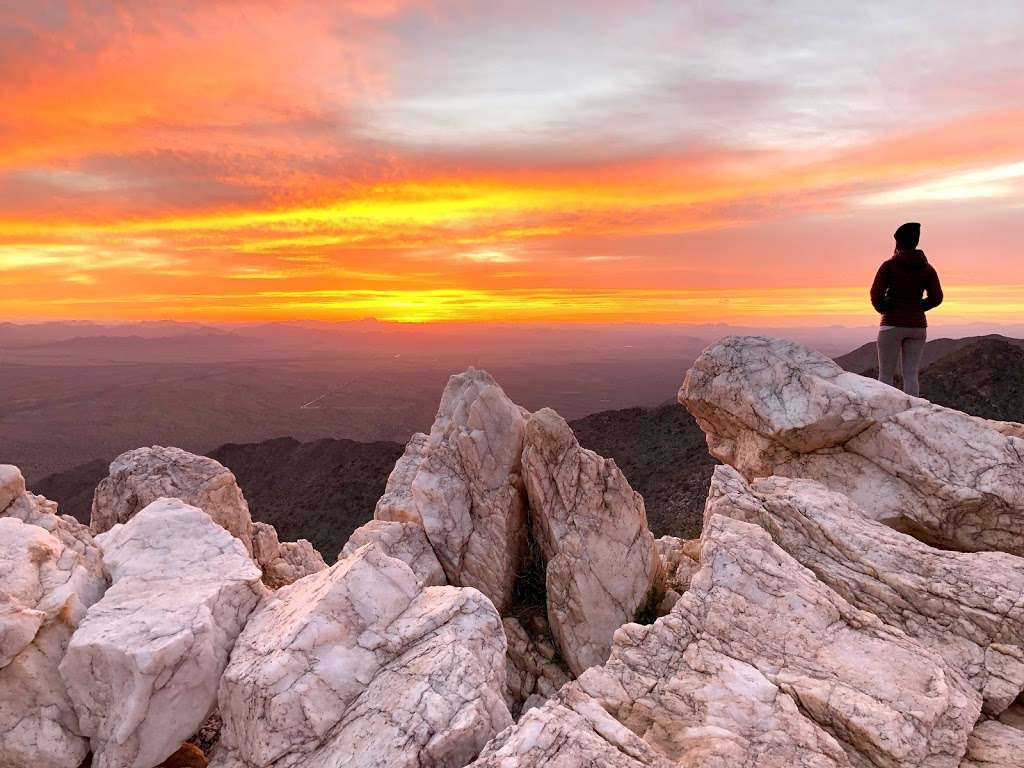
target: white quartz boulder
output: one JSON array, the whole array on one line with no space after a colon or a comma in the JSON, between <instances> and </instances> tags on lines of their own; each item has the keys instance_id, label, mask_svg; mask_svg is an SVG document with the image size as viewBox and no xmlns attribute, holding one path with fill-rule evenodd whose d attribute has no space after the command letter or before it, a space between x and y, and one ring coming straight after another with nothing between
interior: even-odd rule
<instances>
[{"instance_id":1,"label":"white quartz boulder","mask_svg":"<svg viewBox=\"0 0 1024 768\"><path fill-rule=\"evenodd\" d=\"M88 741L81 735L77 715L57 669L70 639L90 605L100 599L107 583L98 559L65 544L60 535L63 522L59 517L53 521L57 534L13 516L0 516L0 765L21 768L77 768L88 751ZM20 500L24 509L32 505L34 497L25 493L22 480L19 493L0 498L0 502L6 500L8 509Z\"/></svg>"},{"instance_id":2,"label":"white quartz boulder","mask_svg":"<svg viewBox=\"0 0 1024 768\"><path fill-rule=\"evenodd\" d=\"M1024 556L1024 440L998 432L989 422L909 396L879 382L846 372L826 357L791 342L761 337L726 337L703 352L687 375L678 396L705 431L711 453L750 479L772 474L813 479L852 498L865 513L937 546L964 551L1000 550Z\"/></svg>"},{"instance_id":3,"label":"white quartz boulder","mask_svg":"<svg viewBox=\"0 0 1024 768\"><path fill-rule=\"evenodd\" d=\"M962 553L937 550L864 516L851 500L812 481L775 477L760 479L749 485L734 469L722 466L715 469L705 515L720 514L762 526L775 542L848 601L899 628L940 654L949 666L960 669L983 696L987 713L995 715L1007 709L1024 689L1024 558L1000 552Z\"/></svg>"},{"instance_id":4,"label":"white quartz boulder","mask_svg":"<svg viewBox=\"0 0 1024 768\"><path fill-rule=\"evenodd\" d=\"M441 586L446 584L444 572L426 536L424 529L416 523L379 520L372 520L354 531L339 555L339 560L350 555L364 545L373 542L377 542L385 553L406 563L412 570L422 586Z\"/></svg>"},{"instance_id":5,"label":"white quartz boulder","mask_svg":"<svg viewBox=\"0 0 1024 768\"><path fill-rule=\"evenodd\" d=\"M527 535L525 494L521 477L521 458L527 413L507 397L500 387L486 371L471 369L450 378L429 435L414 435L389 478L385 494L377 504L375 519L420 523L443 568L449 584L479 588L501 612L509 605L526 546Z\"/></svg>"},{"instance_id":6,"label":"white quartz boulder","mask_svg":"<svg viewBox=\"0 0 1024 768\"><path fill-rule=\"evenodd\" d=\"M109 475L99 483L94 495L90 525L94 533L103 533L118 523L126 523L139 511L161 497L174 498L201 509L243 543L247 551L252 554L252 521L248 505L232 473L217 461L173 447L152 446L124 452L111 463Z\"/></svg>"},{"instance_id":7,"label":"white quartz boulder","mask_svg":"<svg viewBox=\"0 0 1024 768\"><path fill-rule=\"evenodd\" d=\"M81 732L90 738L93 755L92 768L153 768L170 755L201 725L216 701L217 684L237 636L265 590L260 581L260 572L240 542L201 510L176 499L156 499L129 520L96 537L113 582L101 600L93 605L73 636L59 670L77 710Z\"/></svg>"},{"instance_id":8,"label":"white quartz boulder","mask_svg":"<svg viewBox=\"0 0 1024 768\"><path fill-rule=\"evenodd\" d=\"M505 641L500 618L491 603L477 590L451 587L422 587L408 565L385 554L377 542L361 547L329 568L278 590L265 599L238 640L220 685L219 706L224 725L213 767L288 768L463 766L474 758L487 740L512 722L503 700Z\"/></svg>"},{"instance_id":9,"label":"white quartz boulder","mask_svg":"<svg viewBox=\"0 0 1024 768\"><path fill-rule=\"evenodd\" d=\"M574 675L607 659L614 631L621 625L634 620L644 607L653 610L660 573L660 562L647 521L642 498L632 489L616 463L580 446L568 424L553 410L543 409L532 415L527 424L522 463L530 501L531 528L546 564L546 594L548 621L562 655Z\"/></svg>"},{"instance_id":10,"label":"white quartz boulder","mask_svg":"<svg viewBox=\"0 0 1024 768\"><path fill-rule=\"evenodd\" d=\"M670 614L649 625L626 624L616 632L610 658L604 665L590 668L542 707L526 712L515 727L501 734L484 749L475 768L582 768L622 766L761 768L877 767L882 768L957 768L981 708L980 697L957 671L946 667L940 657L870 614L853 607L783 551L759 527L715 515L706 523L700 568Z\"/></svg>"}]
</instances>

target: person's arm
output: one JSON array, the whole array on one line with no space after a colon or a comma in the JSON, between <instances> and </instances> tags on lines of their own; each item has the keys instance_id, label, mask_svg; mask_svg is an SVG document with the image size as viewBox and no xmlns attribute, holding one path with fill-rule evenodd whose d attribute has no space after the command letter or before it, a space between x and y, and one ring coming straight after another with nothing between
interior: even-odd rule
<instances>
[{"instance_id":1,"label":"person's arm","mask_svg":"<svg viewBox=\"0 0 1024 768\"><path fill-rule=\"evenodd\" d=\"M878 313L883 314L889 309L887 296L888 286L888 278L885 262L879 267L871 287L870 296L872 305Z\"/></svg>"},{"instance_id":2,"label":"person's arm","mask_svg":"<svg viewBox=\"0 0 1024 768\"><path fill-rule=\"evenodd\" d=\"M922 306L925 311L930 310L938 306L942 303L944 297L937 271L932 267L928 283L925 288L926 296L922 301Z\"/></svg>"}]
</instances>

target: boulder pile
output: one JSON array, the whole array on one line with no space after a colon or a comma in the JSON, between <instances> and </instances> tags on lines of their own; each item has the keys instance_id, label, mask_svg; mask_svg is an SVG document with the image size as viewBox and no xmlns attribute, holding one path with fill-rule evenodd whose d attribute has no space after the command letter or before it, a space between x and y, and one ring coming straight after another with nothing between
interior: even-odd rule
<instances>
[{"instance_id":1,"label":"boulder pile","mask_svg":"<svg viewBox=\"0 0 1024 768\"><path fill-rule=\"evenodd\" d=\"M330 568L308 542L280 543L273 528L253 520L231 472L217 462L173 448L144 448L121 455L97 490L89 529L57 513L56 505L26 491L20 471L0 465L0 768L145 768L206 763L216 768L540 768L1023 768L1024 757L1024 427L960 414L852 374L811 350L777 339L731 336L707 348L686 377L678 396L705 431L710 452L723 463L714 472L699 541L651 535L642 502L615 463L581 447L563 418L548 408L531 413L514 404L488 373L471 369L450 379L430 433L412 436L370 521L355 532ZM182 742L198 733L209 754Z\"/></svg>"}]
</instances>

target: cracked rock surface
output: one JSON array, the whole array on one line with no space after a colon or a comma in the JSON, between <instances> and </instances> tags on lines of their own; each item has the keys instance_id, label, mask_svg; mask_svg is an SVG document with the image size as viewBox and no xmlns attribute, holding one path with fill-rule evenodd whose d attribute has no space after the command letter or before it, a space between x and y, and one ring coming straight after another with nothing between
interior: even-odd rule
<instances>
[{"instance_id":1,"label":"cracked rock surface","mask_svg":"<svg viewBox=\"0 0 1024 768\"><path fill-rule=\"evenodd\" d=\"M321 555L307 539L300 539L295 542L279 542L277 531L272 525L255 521L252 525L252 535L254 558L262 567L264 583L273 589L290 584L304 576L328 568Z\"/></svg>"},{"instance_id":2,"label":"cracked rock surface","mask_svg":"<svg viewBox=\"0 0 1024 768\"><path fill-rule=\"evenodd\" d=\"M264 591L257 568L241 543L204 512L177 499L157 499L125 522L96 537L113 582L100 601L92 606L71 639L59 670L77 711L82 734L90 737L94 768L152 768L173 753L198 729L216 701L217 683L236 638Z\"/></svg>"},{"instance_id":3,"label":"cracked rock surface","mask_svg":"<svg viewBox=\"0 0 1024 768\"><path fill-rule=\"evenodd\" d=\"M94 533L103 533L118 523L126 523L137 513L157 499L163 497L179 499L185 503L201 509L243 543L247 551L252 554L252 521L247 503L232 473L217 461L173 447L154 446L136 449L121 454L111 463L109 476L101 481L94 494L90 526Z\"/></svg>"},{"instance_id":4,"label":"cracked rock surface","mask_svg":"<svg viewBox=\"0 0 1024 768\"><path fill-rule=\"evenodd\" d=\"M526 501L521 476L521 457L527 412L512 402L488 373L472 368L449 379L429 435L414 435L392 473L374 514L377 520L418 522L424 529L450 584L478 588L502 611L509 605L526 545Z\"/></svg>"},{"instance_id":5,"label":"cracked rock surface","mask_svg":"<svg viewBox=\"0 0 1024 768\"><path fill-rule=\"evenodd\" d=\"M406 563L412 570L422 586L442 586L446 584L445 574L421 526L415 523L372 520L354 531L339 555L339 560L351 554L364 545L373 542L378 543L385 553Z\"/></svg>"},{"instance_id":6,"label":"cracked rock surface","mask_svg":"<svg viewBox=\"0 0 1024 768\"><path fill-rule=\"evenodd\" d=\"M273 525L252 521L248 505L233 473L216 460L172 447L153 446L129 451L118 456L110 465L110 473L98 486L94 495L90 528L95 533L106 531L118 523L125 523L140 510L161 497L174 498L201 509L243 543L246 550L259 564L263 571L265 584L275 589L328 566L308 540L280 543Z\"/></svg>"},{"instance_id":7,"label":"cracked rock surface","mask_svg":"<svg viewBox=\"0 0 1024 768\"><path fill-rule=\"evenodd\" d=\"M506 703L514 717L527 708L527 704L536 705L550 699L570 678L559 662L556 649L550 639L547 623L541 615L535 615L531 624L531 634L516 617L505 617L502 622L508 645L506 661Z\"/></svg>"},{"instance_id":8,"label":"cracked rock surface","mask_svg":"<svg viewBox=\"0 0 1024 768\"><path fill-rule=\"evenodd\" d=\"M961 768L1018 768L1024 764L1024 732L995 720L980 723L975 729L969 742L967 756L961 764Z\"/></svg>"},{"instance_id":9,"label":"cracked rock surface","mask_svg":"<svg viewBox=\"0 0 1024 768\"><path fill-rule=\"evenodd\" d=\"M670 614L647 626L628 624L617 631L608 663L588 670L544 706L527 712L516 725L491 742L474 765L480 768L616 766L714 766L718 768L760 768L854 766L954 768L959 765L981 706L980 697L957 671L948 669L937 655L870 614L854 608L783 551L758 527L716 515L709 520L704 534L700 569Z\"/></svg>"},{"instance_id":10,"label":"cracked rock surface","mask_svg":"<svg viewBox=\"0 0 1024 768\"><path fill-rule=\"evenodd\" d=\"M775 477L758 480L749 485L734 469L722 466L715 469L705 515L720 514L762 526L775 542L851 603L878 616L940 654L949 666L960 669L984 699L986 712L995 716L1007 708L1024 689L1024 559L1000 552L962 553L937 550L864 516L851 500L812 481Z\"/></svg>"},{"instance_id":11,"label":"cracked rock surface","mask_svg":"<svg viewBox=\"0 0 1024 768\"><path fill-rule=\"evenodd\" d=\"M478 590L452 587L421 587L414 572L401 560L387 556L377 542L361 547L325 571L313 574L268 596L253 615L237 643L221 682L218 700L224 723L220 744L211 765L219 767L328 768L462 766L473 760L488 739L512 722L503 700L506 644L500 618L491 603Z\"/></svg>"},{"instance_id":12,"label":"cracked rock surface","mask_svg":"<svg viewBox=\"0 0 1024 768\"><path fill-rule=\"evenodd\" d=\"M774 338L727 336L704 351L686 377L678 396L705 431L711 453L750 479L774 474L815 480L852 498L868 515L902 529L935 546L964 551L1002 551L1024 556L1024 440L998 432L989 422L906 395L879 382L849 373L822 355L794 343Z\"/></svg>"},{"instance_id":13,"label":"cracked rock surface","mask_svg":"<svg viewBox=\"0 0 1024 768\"><path fill-rule=\"evenodd\" d=\"M660 575L660 563L647 522L642 498L634 492L615 463L581 447L567 423L553 410L543 409L532 415L527 424L522 462L529 496L531 527L546 564L546 595L548 619L553 635L570 670L576 675L608 658L613 633L621 624L634 620L638 611L651 599Z\"/></svg>"},{"instance_id":14,"label":"cracked rock surface","mask_svg":"<svg viewBox=\"0 0 1024 768\"><path fill-rule=\"evenodd\" d=\"M16 768L77 768L88 751L88 742L80 733L77 715L57 669L73 633L89 607L101 597L107 585L98 552L84 526L54 514L55 504L26 492L21 472L9 465L0 465L0 674L0 765Z\"/></svg>"}]
</instances>

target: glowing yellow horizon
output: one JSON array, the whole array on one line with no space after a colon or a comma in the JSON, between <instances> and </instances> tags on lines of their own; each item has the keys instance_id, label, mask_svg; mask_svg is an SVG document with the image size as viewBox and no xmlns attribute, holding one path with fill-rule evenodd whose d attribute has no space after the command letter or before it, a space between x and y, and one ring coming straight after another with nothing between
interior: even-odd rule
<instances>
[{"instance_id":1,"label":"glowing yellow horizon","mask_svg":"<svg viewBox=\"0 0 1024 768\"><path fill-rule=\"evenodd\" d=\"M16 0L0 19L14 31L0 63L0 316L8 318L346 319L370 315L395 322L581 321L586 322L874 321L866 288L892 246L891 232L906 219L924 222L924 247L946 283L948 300L935 317L984 322L1024 321L1024 258L1024 111L1019 104L1019 71L976 47L977 20L964 10L925 19L978 61L985 83L966 83L949 50L935 51L915 83L903 53L880 45L871 59L901 76L877 94L832 60L849 46L846 29L871 28L875 18L851 7L841 28L808 19L813 45L772 39L763 29L779 30L772 9L739 11L729 24L685 3L639 8L526 3L514 12L490 3L471 8L418 0L371 0L355 3L272 2L175 4L69 5L51 14L28 0ZM543 14L549 31L525 60L496 30L534 34L533 13ZM956 83L972 100L953 99L934 83ZM837 79L822 100L821 72ZM899 115L890 108L898 92L908 100Z\"/></svg>"}]
</instances>

